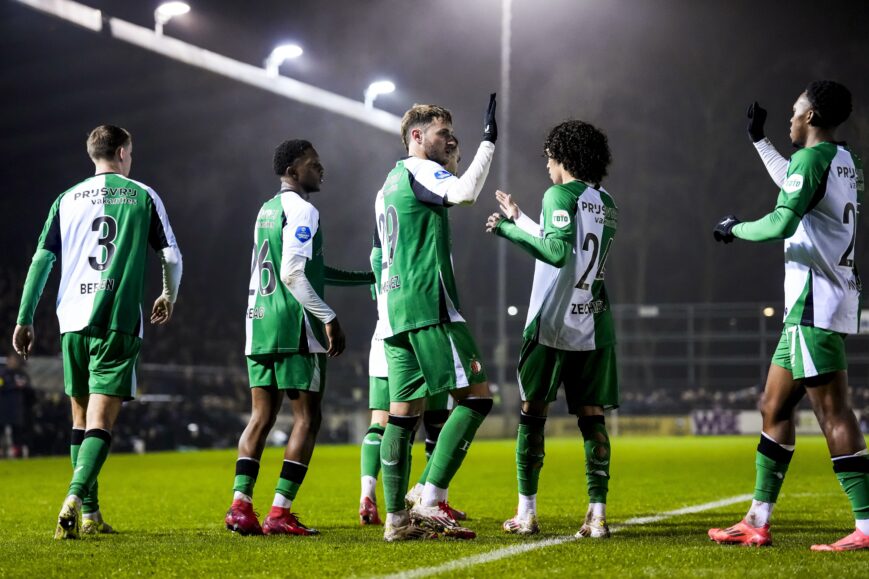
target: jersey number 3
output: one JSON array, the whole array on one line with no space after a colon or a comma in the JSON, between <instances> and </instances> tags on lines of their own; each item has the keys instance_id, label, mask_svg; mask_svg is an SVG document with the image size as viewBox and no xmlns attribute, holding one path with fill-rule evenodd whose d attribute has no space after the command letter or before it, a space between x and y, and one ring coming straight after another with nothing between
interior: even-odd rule
<instances>
[{"instance_id":1,"label":"jersey number 3","mask_svg":"<svg viewBox=\"0 0 869 579\"><path fill-rule=\"evenodd\" d=\"M113 217L109 216L100 216L93 220L91 227L91 231L99 233L98 243L100 247L96 256L89 256L89 264L94 270L103 271L109 267L116 251L116 247L112 242L116 239L118 230L117 223Z\"/></svg>"}]
</instances>

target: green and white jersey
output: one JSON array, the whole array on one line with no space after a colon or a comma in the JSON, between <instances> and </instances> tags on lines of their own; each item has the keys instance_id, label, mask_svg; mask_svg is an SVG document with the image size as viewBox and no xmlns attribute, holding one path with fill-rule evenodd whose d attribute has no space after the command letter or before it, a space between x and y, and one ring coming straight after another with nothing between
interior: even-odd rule
<instances>
[{"instance_id":1,"label":"green and white jersey","mask_svg":"<svg viewBox=\"0 0 869 579\"><path fill-rule=\"evenodd\" d=\"M324 270L323 241L319 226L319 214L316 208L293 191L285 188L263 205L257 216L254 232L254 242L246 319L246 355L293 353L324 353L326 341L323 323L307 313L280 279L281 264L287 257L294 255L306 258L305 275L316 293L322 298L324 294Z\"/></svg>"},{"instance_id":2,"label":"green and white jersey","mask_svg":"<svg viewBox=\"0 0 869 579\"><path fill-rule=\"evenodd\" d=\"M92 176L61 194L52 206L36 250L46 250L61 258L62 270L57 305L57 312L61 334L81 330L89 326L142 337L143 313L142 306L145 286L147 245L158 251L171 247L177 251L177 243L162 202L154 190L144 184L115 173L106 173Z\"/></svg>"},{"instance_id":3,"label":"green and white jersey","mask_svg":"<svg viewBox=\"0 0 869 579\"><path fill-rule=\"evenodd\" d=\"M855 246L858 218L864 187L862 164L845 146L825 142L798 151L791 157L786 178L778 196L777 207L785 207L802 217L796 231L784 244L785 264L785 322L850 334L857 333L859 326L859 307L861 284L855 266Z\"/></svg>"},{"instance_id":4,"label":"green and white jersey","mask_svg":"<svg viewBox=\"0 0 869 579\"><path fill-rule=\"evenodd\" d=\"M604 282L605 264L616 232L618 210L611 196L603 189L595 189L580 181L573 181L565 184L550 187L544 195L540 224L542 228L541 237L559 239L569 243L574 250L564 266L559 268L539 260L536 261L530 302L524 337L560 350L581 351L599 349L615 343L615 333L611 310Z\"/></svg>"},{"instance_id":5,"label":"green and white jersey","mask_svg":"<svg viewBox=\"0 0 869 579\"><path fill-rule=\"evenodd\" d=\"M459 312L459 303L452 263L447 191L458 178L435 162L410 156L398 162L387 178L375 201L376 232L374 246L382 249L381 267L378 297L378 337L384 338L406 331L440 323L465 321Z\"/></svg>"}]
</instances>

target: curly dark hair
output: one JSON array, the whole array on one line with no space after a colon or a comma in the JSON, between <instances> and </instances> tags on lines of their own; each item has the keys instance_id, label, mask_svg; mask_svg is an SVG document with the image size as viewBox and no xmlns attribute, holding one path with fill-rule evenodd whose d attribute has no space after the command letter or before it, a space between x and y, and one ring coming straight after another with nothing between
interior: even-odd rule
<instances>
[{"instance_id":1,"label":"curly dark hair","mask_svg":"<svg viewBox=\"0 0 869 579\"><path fill-rule=\"evenodd\" d=\"M275 148L273 163L275 174L279 176L284 175L288 167L292 165L296 160L304 155L309 149L313 149L313 145L309 141L300 139L287 140L283 142Z\"/></svg>"},{"instance_id":2,"label":"curly dark hair","mask_svg":"<svg viewBox=\"0 0 869 579\"><path fill-rule=\"evenodd\" d=\"M839 125L848 118L852 110L852 100L850 91L843 85L834 81L812 81L805 90L806 95L815 113L812 120L812 125L824 128L833 128Z\"/></svg>"},{"instance_id":3,"label":"curly dark hair","mask_svg":"<svg viewBox=\"0 0 869 579\"><path fill-rule=\"evenodd\" d=\"M544 142L544 152L546 156L562 164L567 171L574 177L595 187L599 186L602 180L607 174L607 168L612 159L606 135L591 124L577 120L568 120L558 125L552 129Z\"/></svg>"}]
</instances>

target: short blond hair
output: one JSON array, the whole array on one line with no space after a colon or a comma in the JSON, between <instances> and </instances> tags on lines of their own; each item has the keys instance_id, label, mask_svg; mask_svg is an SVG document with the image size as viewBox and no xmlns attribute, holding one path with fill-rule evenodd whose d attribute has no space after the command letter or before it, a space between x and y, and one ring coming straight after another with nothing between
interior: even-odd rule
<instances>
[{"instance_id":1,"label":"short blond hair","mask_svg":"<svg viewBox=\"0 0 869 579\"><path fill-rule=\"evenodd\" d=\"M443 107L437 105L423 104L415 104L409 110L404 113L401 122L401 137L405 148L409 150L409 143L410 131L414 128L427 126L436 119L440 119L447 123L452 123L452 117L450 111Z\"/></svg>"},{"instance_id":2,"label":"short blond hair","mask_svg":"<svg viewBox=\"0 0 869 579\"><path fill-rule=\"evenodd\" d=\"M124 147L131 143L131 135L126 129L111 125L100 125L92 130L89 134L87 141L87 152L91 159L95 161L99 159L111 160L115 158L115 153L119 147Z\"/></svg>"}]
</instances>

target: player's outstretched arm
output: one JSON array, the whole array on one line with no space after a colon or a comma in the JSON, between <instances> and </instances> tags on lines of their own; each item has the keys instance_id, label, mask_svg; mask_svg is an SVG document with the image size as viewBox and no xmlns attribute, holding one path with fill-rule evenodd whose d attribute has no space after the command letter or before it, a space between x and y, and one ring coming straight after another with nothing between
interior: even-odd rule
<instances>
[{"instance_id":1,"label":"player's outstretched arm","mask_svg":"<svg viewBox=\"0 0 869 579\"><path fill-rule=\"evenodd\" d=\"M325 284L332 286L351 286L370 285L375 283L375 275L370 271L351 271L325 266Z\"/></svg>"},{"instance_id":2,"label":"player's outstretched arm","mask_svg":"<svg viewBox=\"0 0 869 579\"><path fill-rule=\"evenodd\" d=\"M747 112L748 124L747 129L750 139L761 158L770 176L778 187L782 186L787 175L789 161L781 155L764 133L764 125L768 112L755 101L748 108Z\"/></svg>"},{"instance_id":3,"label":"player's outstretched arm","mask_svg":"<svg viewBox=\"0 0 869 579\"><path fill-rule=\"evenodd\" d=\"M498 189L496 192L496 200L498 201L501 211L507 219L511 220L524 231L532 235L542 237L542 232L539 224L522 212L517 203L513 200L511 195Z\"/></svg>"},{"instance_id":4,"label":"player's outstretched arm","mask_svg":"<svg viewBox=\"0 0 869 579\"><path fill-rule=\"evenodd\" d=\"M555 267L560 268L564 266L571 254L571 245L568 241L549 235L542 237L525 231L499 213L494 213L487 219L486 231L504 238L517 245L537 259Z\"/></svg>"},{"instance_id":5,"label":"player's outstretched arm","mask_svg":"<svg viewBox=\"0 0 869 579\"><path fill-rule=\"evenodd\" d=\"M496 106L496 93L491 93L484 119L484 127L482 141L472 161L461 177L444 180L444 191L442 196L446 202L453 205L458 204L470 205L476 201L482 189L489 172L493 158L498 132L495 114Z\"/></svg>"}]
</instances>

